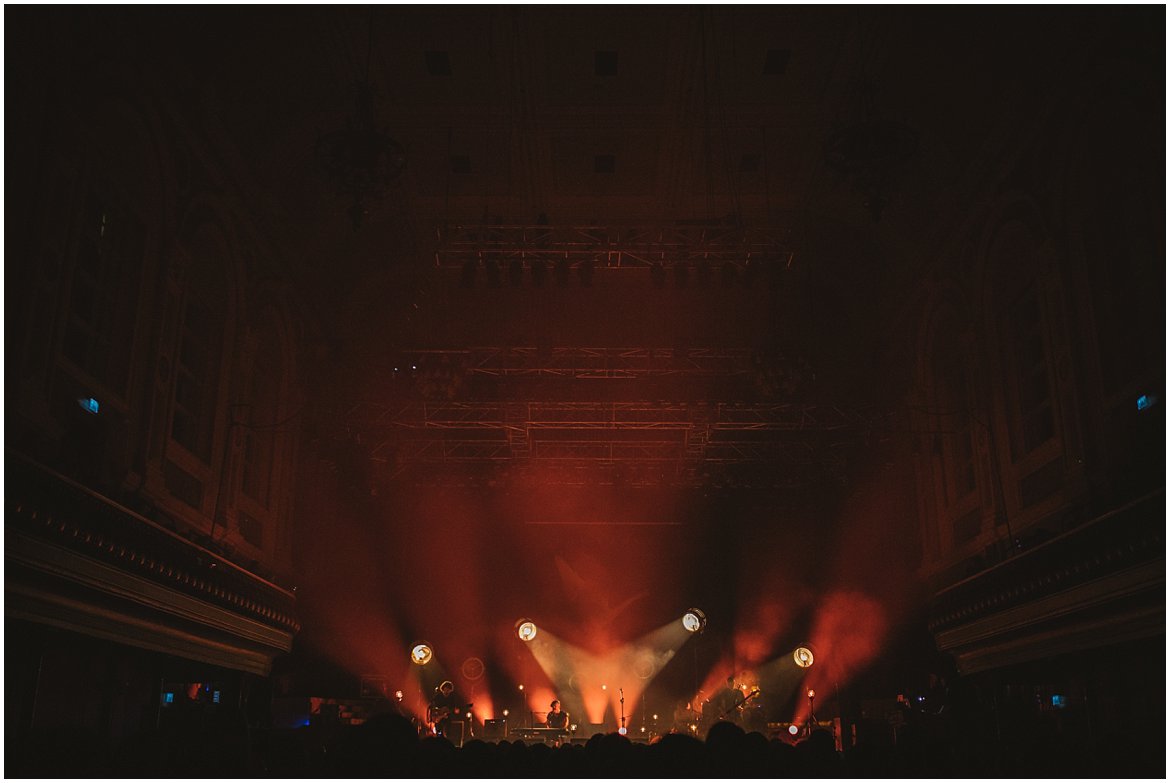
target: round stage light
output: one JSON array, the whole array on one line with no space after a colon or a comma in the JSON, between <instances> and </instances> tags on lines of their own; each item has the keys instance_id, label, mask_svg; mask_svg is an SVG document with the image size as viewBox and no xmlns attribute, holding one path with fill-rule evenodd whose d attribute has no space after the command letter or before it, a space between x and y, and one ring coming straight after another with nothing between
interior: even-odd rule
<instances>
[{"instance_id":1,"label":"round stage light","mask_svg":"<svg viewBox=\"0 0 1170 783\"><path fill-rule=\"evenodd\" d=\"M433 650L427 642L419 642L411 649L411 660L414 664L421 665L426 665L433 659Z\"/></svg>"},{"instance_id":2,"label":"round stage light","mask_svg":"<svg viewBox=\"0 0 1170 783\"><path fill-rule=\"evenodd\" d=\"M814 659L812 651L805 647L797 647L793 654L793 657L797 665L803 668L807 668L813 665Z\"/></svg>"},{"instance_id":3,"label":"round stage light","mask_svg":"<svg viewBox=\"0 0 1170 783\"><path fill-rule=\"evenodd\" d=\"M400 702L404 699L404 692L401 690L396 690L394 694L396 700Z\"/></svg>"},{"instance_id":4,"label":"round stage light","mask_svg":"<svg viewBox=\"0 0 1170 783\"><path fill-rule=\"evenodd\" d=\"M799 732L799 727L795 724L790 724L788 728L789 735L796 736Z\"/></svg>"},{"instance_id":5,"label":"round stage light","mask_svg":"<svg viewBox=\"0 0 1170 783\"><path fill-rule=\"evenodd\" d=\"M705 627L707 620L706 616L700 609L694 608L689 608L682 618L682 623L684 628L691 633L697 633L702 631Z\"/></svg>"},{"instance_id":6,"label":"round stage light","mask_svg":"<svg viewBox=\"0 0 1170 783\"><path fill-rule=\"evenodd\" d=\"M516 627L518 637L525 642L530 642L537 636L537 626L531 620L523 619L518 621Z\"/></svg>"},{"instance_id":7,"label":"round stage light","mask_svg":"<svg viewBox=\"0 0 1170 783\"><path fill-rule=\"evenodd\" d=\"M810 700L815 698L815 690L810 688L807 692L807 696Z\"/></svg>"}]
</instances>

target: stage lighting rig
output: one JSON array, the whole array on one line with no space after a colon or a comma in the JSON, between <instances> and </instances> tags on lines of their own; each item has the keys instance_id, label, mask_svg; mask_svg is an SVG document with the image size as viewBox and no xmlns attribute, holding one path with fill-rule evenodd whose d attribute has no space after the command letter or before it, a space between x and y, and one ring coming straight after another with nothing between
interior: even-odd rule
<instances>
[{"instance_id":1,"label":"stage lighting rig","mask_svg":"<svg viewBox=\"0 0 1170 783\"><path fill-rule=\"evenodd\" d=\"M706 615L700 609L694 608L689 608L682 618L682 623L684 628L691 633L697 633L702 632L707 623Z\"/></svg>"},{"instance_id":2,"label":"stage lighting rig","mask_svg":"<svg viewBox=\"0 0 1170 783\"><path fill-rule=\"evenodd\" d=\"M810 649L804 646L796 648L793 654L794 661L800 668L807 668L812 666L814 662L814 655Z\"/></svg>"},{"instance_id":3,"label":"stage lighting rig","mask_svg":"<svg viewBox=\"0 0 1170 783\"><path fill-rule=\"evenodd\" d=\"M522 619L517 621L516 628L518 637L525 642L529 642L533 641L537 634L538 630L534 622L527 619Z\"/></svg>"},{"instance_id":4,"label":"stage lighting rig","mask_svg":"<svg viewBox=\"0 0 1170 783\"><path fill-rule=\"evenodd\" d=\"M427 642L423 641L414 645L410 653L412 663L422 666L427 664L433 659L433 650Z\"/></svg>"}]
</instances>

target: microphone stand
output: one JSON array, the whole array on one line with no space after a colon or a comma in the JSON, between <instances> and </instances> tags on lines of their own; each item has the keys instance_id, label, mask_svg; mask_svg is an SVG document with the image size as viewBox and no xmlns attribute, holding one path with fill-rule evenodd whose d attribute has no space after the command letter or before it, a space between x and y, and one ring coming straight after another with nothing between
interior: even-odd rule
<instances>
[{"instance_id":1,"label":"microphone stand","mask_svg":"<svg viewBox=\"0 0 1170 783\"><path fill-rule=\"evenodd\" d=\"M626 736L627 732L626 725L626 719L624 711L624 689L619 688L621 711L621 727L619 732L622 736Z\"/></svg>"}]
</instances>

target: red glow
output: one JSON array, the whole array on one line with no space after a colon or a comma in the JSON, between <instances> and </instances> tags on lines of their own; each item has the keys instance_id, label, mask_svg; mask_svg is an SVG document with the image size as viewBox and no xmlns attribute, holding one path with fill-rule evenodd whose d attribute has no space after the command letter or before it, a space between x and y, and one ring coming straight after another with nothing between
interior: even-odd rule
<instances>
[{"instance_id":1,"label":"red glow","mask_svg":"<svg viewBox=\"0 0 1170 783\"><path fill-rule=\"evenodd\" d=\"M590 724L599 724L604 721L607 708L609 704L607 694L599 688L589 688L582 695L587 717Z\"/></svg>"},{"instance_id":2,"label":"red glow","mask_svg":"<svg viewBox=\"0 0 1170 783\"><path fill-rule=\"evenodd\" d=\"M806 685L811 688L830 688L838 684L847 683L859 669L874 659L880 651L890 627L885 608L873 598L861 592L849 591L830 594L818 611L818 619L810 641L816 654L816 662L808 671ZM808 704L798 704L794 720L801 720L808 715Z\"/></svg>"}]
</instances>

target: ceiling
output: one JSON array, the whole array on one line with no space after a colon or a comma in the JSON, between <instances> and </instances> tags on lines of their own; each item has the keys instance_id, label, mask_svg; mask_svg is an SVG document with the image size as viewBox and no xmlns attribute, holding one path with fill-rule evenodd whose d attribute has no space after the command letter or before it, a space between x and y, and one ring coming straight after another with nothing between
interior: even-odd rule
<instances>
[{"instance_id":1,"label":"ceiling","mask_svg":"<svg viewBox=\"0 0 1170 783\"><path fill-rule=\"evenodd\" d=\"M124 46L112 55L146 63L196 125L235 148L259 198L255 206L321 327L320 430L361 445L385 476L492 476L541 466L542 475L604 476L634 467L640 481L690 484L716 481L783 487L841 482L858 455L888 434L896 383L881 367L885 323L907 275L901 258L920 255L945 230L956 187L1018 108L1093 37L1091 25L1075 24L1053 39L1045 16L1031 10L654 6L372 6L350 7L148 9L131 15L85 15ZM322 136L346 127L355 115L355 85L368 81L377 123L400 146L406 164L354 229L347 198L338 196L316 150ZM570 264L565 285L556 278L557 261ZM686 261L685 287L674 269Z\"/></svg>"}]
</instances>

